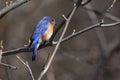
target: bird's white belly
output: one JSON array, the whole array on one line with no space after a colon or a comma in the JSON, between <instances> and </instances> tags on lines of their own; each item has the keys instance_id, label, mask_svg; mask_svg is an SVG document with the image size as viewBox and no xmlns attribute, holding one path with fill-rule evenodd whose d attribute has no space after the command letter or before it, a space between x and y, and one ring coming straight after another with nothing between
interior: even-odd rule
<instances>
[{"instance_id":1,"label":"bird's white belly","mask_svg":"<svg viewBox=\"0 0 120 80\"><path fill-rule=\"evenodd\" d=\"M44 37L40 38L38 44L39 42L38 46L44 41L48 41L51 37L53 33L54 32L50 32L46 34L45 32L46 36L45 34ZM44 39L43 40L43 38L44 38Z\"/></svg>"},{"instance_id":2,"label":"bird's white belly","mask_svg":"<svg viewBox=\"0 0 120 80\"><path fill-rule=\"evenodd\" d=\"M54 32L49 32L47 36L46 35L46 40L49 40L51 37L53 33Z\"/></svg>"}]
</instances>

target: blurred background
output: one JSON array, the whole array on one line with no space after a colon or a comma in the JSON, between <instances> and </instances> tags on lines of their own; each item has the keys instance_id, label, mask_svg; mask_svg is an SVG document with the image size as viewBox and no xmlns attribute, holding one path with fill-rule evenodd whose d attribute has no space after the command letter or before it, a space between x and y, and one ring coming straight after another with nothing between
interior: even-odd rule
<instances>
[{"instance_id":1,"label":"blurred background","mask_svg":"<svg viewBox=\"0 0 120 80\"><path fill-rule=\"evenodd\" d=\"M119 49L118 49L111 53L112 54L103 66L103 69L100 69L101 67L102 60L105 60L100 57L106 54L105 49L109 50L109 46L108 44L114 45L117 39L117 41L119 41L119 37L120 31L119 25L115 27L103 28L102 30L101 28L93 29L82 34L65 42L61 44L55 57L52 64L47 73L42 80L119 80L120 78L120 54ZM0 20L0 40L3 40L4 51L5 51L18 48L23 46L27 44L30 37L34 28L38 22L43 17L47 15L53 16L56 20L58 26L60 24L61 20L63 20L62 14L63 14L67 15L69 12L73 7L74 0L32 0L27 3L17 8L10 12L6 15ZM85 8L87 8L95 10L101 13L104 13L109 6L111 5L113 0L92 0L89 4L83 7L80 7L75 13L72 19L65 35L65 36L72 35L74 29L76 32L96 23L100 20L101 17L93 12L90 11ZM29 72L25 66L16 58L16 55L11 55L7 56L4 56L2 60L5 63L13 65L19 68L16 70L12 70L9 68L0 65L0 80L32 80L30 76ZM35 79L37 79L47 58L48 53L52 53L52 50L53 52L55 46L51 46L53 47L49 47L39 50L38 53L36 61L32 62L31 57L32 53L31 52L18 54L24 61L28 61L29 64L32 70L35 77ZM117 0L117 1L114 6L110 11L110 13L118 18L120 17L119 10L120 12L120 2ZM7 1L12 3L13 2L17 0L0 0L0 9L2 9L6 6L5 3ZM111 23L116 21L110 19L110 18L105 17L105 23ZM58 40L62 32L61 28L54 40Z\"/></svg>"}]
</instances>

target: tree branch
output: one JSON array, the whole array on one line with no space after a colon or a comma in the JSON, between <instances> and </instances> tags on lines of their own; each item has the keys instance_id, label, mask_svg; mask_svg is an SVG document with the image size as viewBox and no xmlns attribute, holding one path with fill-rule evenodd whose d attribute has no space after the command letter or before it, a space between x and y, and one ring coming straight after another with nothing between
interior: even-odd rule
<instances>
[{"instance_id":1,"label":"tree branch","mask_svg":"<svg viewBox=\"0 0 120 80\"><path fill-rule=\"evenodd\" d=\"M75 32L75 33L68 36L63 39L62 39L61 43L62 43L75 37L83 33L95 28L99 27L104 28L111 27L115 26L120 25L120 22L114 22L116 23L104 24L100 25L100 23L98 23L83 29L77 32ZM58 43L56 42L53 44L56 45Z\"/></svg>"},{"instance_id":2,"label":"tree branch","mask_svg":"<svg viewBox=\"0 0 120 80\"><path fill-rule=\"evenodd\" d=\"M28 48L26 47L21 47L19 48L7 51L2 52L2 56L12 55L15 54L25 52L29 52Z\"/></svg>"},{"instance_id":3,"label":"tree branch","mask_svg":"<svg viewBox=\"0 0 120 80\"><path fill-rule=\"evenodd\" d=\"M31 76L32 80L36 80L35 79L33 75L32 71L27 61L25 62L17 55L16 54L17 59L24 65L25 65L27 69L28 69Z\"/></svg>"},{"instance_id":4,"label":"tree branch","mask_svg":"<svg viewBox=\"0 0 120 80\"><path fill-rule=\"evenodd\" d=\"M49 41L52 46L52 41L53 41L55 37L58 32L62 27L65 23L66 21L64 18L60 23L56 28L56 29L53 34L50 40ZM77 10L80 6L84 6L91 2L93 0L87 0L87 1L82 3L83 0L78 0L75 2L76 4L77 9L76 7ZM72 11L74 9L71 9L71 10L67 15L66 17L68 17Z\"/></svg>"},{"instance_id":5,"label":"tree branch","mask_svg":"<svg viewBox=\"0 0 120 80\"><path fill-rule=\"evenodd\" d=\"M21 48L13 49L13 50L5 51L5 52L3 52L2 56L6 56L6 55L12 55L12 54L22 53L22 52L31 52L32 50L28 50L28 47L26 46L25 47L20 47ZM47 44L45 44L39 47L40 50L41 48L47 47L47 46L52 46L52 42L53 42L53 40L55 37L57 33L62 27L64 25L65 22L65 19L62 20L61 23L57 27L56 30L54 32L51 38L48 42ZM76 6L78 10L78 8L83 5L83 6L87 4L92 0L88 0L87 1L81 4L82 0L78 0L75 2L77 4ZM72 10L68 13L67 18L70 14ZM27 0L24 0L24 1L27 1ZM23 1L23 0L20 1ZM28 1L29 1L29 0Z\"/></svg>"},{"instance_id":6,"label":"tree branch","mask_svg":"<svg viewBox=\"0 0 120 80\"><path fill-rule=\"evenodd\" d=\"M8 6L7 6L4 8L0 10L0 19L9 12L18 7L24 4L25 3L26 3L31 0L16 0L16 1Z\"/></svg>"},{"instance_id":7,"label":"tree branch","mask_svg":"<svg viewBox=\"0 0 120 80\"><path fill-rule=\"evenodd\" d=\"M92 29L98 27L100 27L100 23L99 23L92 25L77 32L73 34L68 36L63 39L62 40L61 42L63 43L64 42L71 39L72 38L73 38L79 35ZM11 50L2 52L2 56L12 55L15 54L25 52L31 52L32 50L29 51L27 47L28 46L24 47L23 47ZM101 28L106 28L115 26L120 24L120 22L116 22L114 23L107 24L103 24L102 23ZM51 44L47 43L49 44L43 45L45 46L40 46L39 49L41 49L45 47L51 46ZM54 43L52 44L55 45L58 43L56 42Z\"/></svg>"},{"instance_id":8,"label":"tree branch","mask_svg":"<svg viewBox=\"0 0 120 80\"><path fill-rule=\"evenodd\" d=\"M22 47L15 49L11 50L2 52L2 56L12 55L15 54L25 52L31 52L32 50L29 51L27 46L23 47ZM100 26L98 22L97 24L95 24L86 28L83 29L77 32L73 35L71 35L67 37L62 40L62 43L70 39L79 35L80 34L88 31L99 26ZM120 19L119 19L115 17L110 14L105 15L109 18L110 18L116 21L119 21L119 22L117 22L110 24L102 24L101 26L102 28L107 27L112 27L116 25L119 25L120 23L120 20ZM50 41L50 43L40 46L39 49L41 49L45 47L52 46L51 43ZM66 22L62 21L60 25L58 25L59 29L55 30L58 31L59 31L60 27L60 26L64 25L62 24ZM58 44L56 43L54 44L52 45L54 45ZM88 10L91 11L93 10ZM99 13L100 13L100 12L99 11ZM64 20L65 20L65 19L64 18ZM54 32L54 34L55 34L55 33ZM57 34L57 33L56 32L56 34ZM53 40L53 39L52 38L52 40Z\"/></svg>"},{"instance_id":9,"label":"tree branch","mask_svg":"<svg viewBox=\"0 0 120 80\"><path fill-rule=\"evenodd\" d=\"M86 5L92 1L93 0L88 0L86 1L84 3L84 0L81 4L81 6L82 6Z\"/></svg>"},{"instance_id":10,"label":"tree branch","mask_svg":"<svg viewBox=\"0 0 120 80\"><path fill-rule=\"evenodd\" d=\"M18 68L9 64L2 63L1 59L2 61L2 56L3 44L3 40L1 40L0 43L0 65L4 65L2 66L8 67L15 70L16 69Z\"/></svg>"},{"instance_id":11,"label":"tree branch","mask_svg":"<svg viewBox=\"0 0 120 80\"><path fill-rule=\"evenodd\" d=\"M41 80L43 76L44 76L51 64L58 49L64 35L67 29L71 19L77 8L76 4L74 4L74 7L69 17L64 19L66 20L66 22L65 27L63 31L57 44L50 58L45 66L44 66L42 71L38 79L39 80Z\"/></svg>"}]
</instances>

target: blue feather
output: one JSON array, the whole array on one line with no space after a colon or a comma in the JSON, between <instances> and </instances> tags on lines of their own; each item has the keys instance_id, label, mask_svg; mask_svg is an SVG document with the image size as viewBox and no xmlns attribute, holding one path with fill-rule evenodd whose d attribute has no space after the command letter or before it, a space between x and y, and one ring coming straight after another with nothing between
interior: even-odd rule
<instances>
[{"instance_id":1,"label":"blue feather","mask_svg":"<svg viewBox=\"0 0 120 80\"><path fill-rule=\"evenodd\" d=\"M38 50L37 43L34 48L34 50L32 56L32 61L34 61L36 59L37 51Z\"/></svg>"},{"instance_id":2,"label":"blue feather","mask_svg":"<svg viewBox=\"0 0 120 80\"><path fill-rule=\"evenodd\" d=\"M43 20L39 21L35 29L34 30L34 31L30 39L31 41L31 43L29 49L33 48L35 45L36 44L37 44L39 40L45 32L47 30L49 23L49 21L47 20L41 19Z\"/></svg>"},{"instance_id":3,"label":"blue feather","mask_svg":"<svg viewBox=\"0 0 120 80\"><path fill-rule=\"evenodd\" d=\"M49 21L47 20L42 20L39 22L38 23L35 29L34 30L34 31L31 37L31 41L32 40L38 39L37 40L42 37L42 36L47 29L49 24Z\"/></svg>"},{"instance_id":4,"label":"blue feather","mask_svg":"<svg viewBox=\"0 0 120 80\"><path fill-rule=\"evenodd\" d=\"M49 24L49 21L51 21L55 22L55 19L53 17L49 16L45 16L41 21L39 21L34 30L32 35L31 36L30 41L31 39L31 42L29 46L29 49L33 48L32 60L34 61L36 57L38 48L40 47L38 46L42 43L39 43L39 40L43 35L48 28Z\"/></svg>"}]
</instances>

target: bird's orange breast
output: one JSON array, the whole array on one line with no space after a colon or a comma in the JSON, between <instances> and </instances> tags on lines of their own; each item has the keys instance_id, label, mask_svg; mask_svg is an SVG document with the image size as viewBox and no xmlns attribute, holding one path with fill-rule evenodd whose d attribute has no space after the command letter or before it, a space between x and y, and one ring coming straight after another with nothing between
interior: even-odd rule
<instances>
[{"instance_id":1,"label":"bird's orange breast","mask_svg":"<svg viewBox=\"0 0 120 80\"><path fill-rule=\"evenodd\" d=\"M48 28L45 32L43 36L42 37L42 41L49 40L53 33L53 29L54 25L52 22L50 22Z\"/></svg>"}]
</instances>

